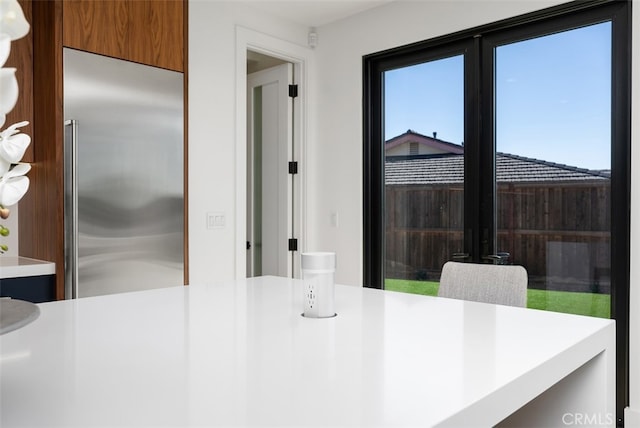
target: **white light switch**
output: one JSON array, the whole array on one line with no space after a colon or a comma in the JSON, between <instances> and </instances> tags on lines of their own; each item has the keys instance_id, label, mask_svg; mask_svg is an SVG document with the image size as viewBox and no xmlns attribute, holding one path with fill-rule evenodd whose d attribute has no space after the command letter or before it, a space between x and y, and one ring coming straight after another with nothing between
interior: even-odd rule
<instances>
[{"instance_id":1,"label":"white light switch","mask_svg":"<svg viewBox=\"0 0 640 428\"><path fill-rule=\"evenodd\" d=\"M224 213L220 212L207 212L207 229L217 229L224 228L226 224L226 218Z\"/></svg>"}]
</instances>

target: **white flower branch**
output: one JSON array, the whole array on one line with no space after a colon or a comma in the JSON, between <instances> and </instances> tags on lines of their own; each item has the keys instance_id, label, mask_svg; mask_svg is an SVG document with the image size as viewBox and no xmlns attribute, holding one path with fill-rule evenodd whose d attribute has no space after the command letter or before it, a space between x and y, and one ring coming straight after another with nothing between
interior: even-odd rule
<instances>
[{"instance_id":1,"label":"white flower branch","mask_svg":"<svg viewBox=\"0 0 640 428\"><path fill-rule=\"evenodd\" d=\"M24 121L12 125L0 133L0 218L4 219L8 218L10 211L8 207L14 205L22 198L29 188L29 178L24 175L32 168L29 163L19 163L31 141L30 135L21 133L18 129L29 123ZM14 107L18 99L19 91L18 84L15 76L16 68L3 68L10 54L11 41L16 40L26 35L29 30L29 25L17 0L0 0L0 130L6 120L6 116ZM10 229L0 224L0 236L7 237ZM0 255L8 250L8 246L0 243Z\"/></svg>"}]
</instances>

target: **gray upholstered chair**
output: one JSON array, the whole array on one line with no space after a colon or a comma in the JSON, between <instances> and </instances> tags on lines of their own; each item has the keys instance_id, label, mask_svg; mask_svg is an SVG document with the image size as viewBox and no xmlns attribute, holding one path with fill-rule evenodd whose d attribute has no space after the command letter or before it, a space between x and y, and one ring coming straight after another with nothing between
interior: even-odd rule
<instances>
[{"instance_id":1,"label":"gray upholstered chair","mask_svg":"<svg viewBox=\"0 0 640 428\"><path fill-rule=\"evenodd\" d=\"M438 294L439 297L444 297L513 306L526 307L528 278L526 270L522 266L467 263L455 262L447 262L443 266Z\"/></svg>"}]
</instances>

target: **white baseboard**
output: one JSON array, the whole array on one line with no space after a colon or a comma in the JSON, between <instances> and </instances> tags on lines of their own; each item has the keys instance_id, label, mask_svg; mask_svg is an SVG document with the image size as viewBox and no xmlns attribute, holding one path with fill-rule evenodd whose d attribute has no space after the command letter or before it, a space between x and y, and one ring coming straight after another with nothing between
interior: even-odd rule
<instances>
[{"instance_id":1,"label":"white baseboard","mask_svg":"<svg viewBox=\"0 0 640 428\"><path fill-rule=\"evenodd\" d=\"M624 412L625 424L624 423L625 428L640 428L640 410L634 409L627 407Z\"/></svg>"}]
</instances>

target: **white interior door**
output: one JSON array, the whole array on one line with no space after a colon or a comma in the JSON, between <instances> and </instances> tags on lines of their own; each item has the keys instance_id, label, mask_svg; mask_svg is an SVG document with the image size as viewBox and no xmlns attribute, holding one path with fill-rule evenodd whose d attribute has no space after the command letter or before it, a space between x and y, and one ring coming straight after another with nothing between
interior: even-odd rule
<instances>
[{"instance_id":1,"label":"white interior door","mask_svg":"<svg viewBox=\"0 0 640 428\"><path fill-rule=\"evenodd\" d=\"M293 154L293 102L289 95L289 85L293 83L293 64L286 63L278 66L257 72L248 75L247 84L248 127L247 168L247 277L265 275L292 276L292 257L288 247L288 240L292 237L293 223L292 195L293 179L288 170L288 164Z\"/></svg>"}]
</instances>

